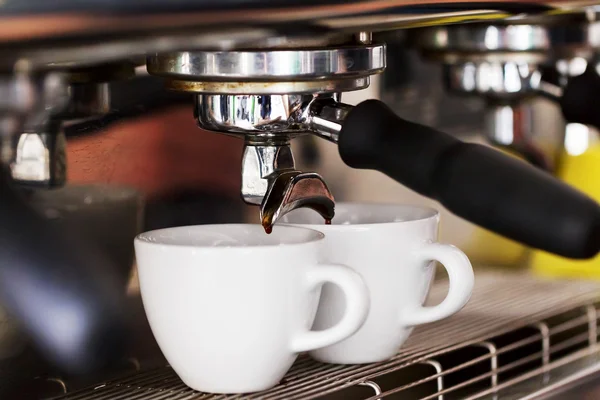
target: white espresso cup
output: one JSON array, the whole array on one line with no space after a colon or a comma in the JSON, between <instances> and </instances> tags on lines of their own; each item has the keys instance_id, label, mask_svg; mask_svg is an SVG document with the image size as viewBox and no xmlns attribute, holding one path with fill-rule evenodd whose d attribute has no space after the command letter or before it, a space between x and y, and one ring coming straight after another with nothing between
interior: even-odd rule
<instances>
[{"instance_id":1,"label":"white espresso cup","mask_svg":"<svg viewBox=\"0 0 600 400\"><path fill-rule=\"evenodd\" d=\"M369 306L368 289L359 275L346 266L319 263L319 254L324 238L322 233L304 228L277 226L269 236L260 225L239 224L180 227L157 230L138 235L134 241L143 303L152 331L166 359L185 384L198 391L217 393L245 393L265 390L278 384L300 353L331 345L353 335L365 321ZM326 282L338 287L346 305L339 310L340 321L324 331L311 331L319 300L322 285Z\"/></svg>"},{"instance_id":2,"label":"white espresso cup","mask_svg":"<svg viewBox=\"0 0 600 400\"><path fill-rule=\"evenodd\" d=\"M444 319L459 311L469 300L474 282L474 276L470 262L463 252L450 245L436 243L438 231L439 215L437 211L427 208L397 205L355 204L337 203L335 216L331 225L324 225L319 216L305 210L296 210L282 218L284 223L317 229L325 234L325 245L323 249L322 261L347 265L362 276L370 290L371 304L367 320L359 331L349 338L339 343L311 351L311 356L318 361L343 364L357 364L384 361L394 356L409 336L414 326ZM324 285L313 330L327 329L339 320L345 308L345 299L336 287ZM445 299L438 306L423 307L434 276L435 268L433 261L438 261L446 268L449 278L449 291Z\"/></svg>"}]
</instances>

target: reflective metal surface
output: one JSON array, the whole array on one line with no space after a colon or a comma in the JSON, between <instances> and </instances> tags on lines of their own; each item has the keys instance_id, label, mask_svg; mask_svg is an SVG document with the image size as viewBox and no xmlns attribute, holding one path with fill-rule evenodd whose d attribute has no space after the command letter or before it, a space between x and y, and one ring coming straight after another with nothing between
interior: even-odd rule
<instances>
[{"instance_id":1,"label":"reflective metal surface","mask_svg":"<svg viewBox=\"0 0 600 400\"><path fill-rule=\"evenodd\" d=\"M325 220L331 220L334 215L334 199L326 184L318 174L312 173L305 173L295 170L294 159L289 143L274 144L272 139L261 144L251 142L253 136L249 136L245 145L242 163L242 183L241 192L243 200L247 203L260 206L260 218L265 229L269 234L273 226L282 216L295 209L304 207L312 209L319 213Z\"/></svg>"},{"instance_id":2,"label":"reflective metal surface","mask_svg":"<svg viewBox=\"0 0 600 400\"><path fill-rule=\"evenodd\" d=\"M459 57L457 53L468 54L471 58L475 55L494 57L494 53L530 53L529 57L543 53L554 58L590 57L600 45L600 24L598 11L591 8L582 11L577 11L572 13L541 16L518 16L495 22L433 27L418 30L411 36L417 47L434 57ZM510 55L504 54L505 60Z\"/></svg>"},{"instance_id":3,"label":"reflective metal surface","mask_svg":"<svg viewBox=\"0 0 600 400\"><path fill-rule=\"evenodd\" d=\"M507 149L518 154L531 164L546 171L553 172L556 155L552 153L552 147L542 143L540 132L536 132L534 128L534 106L531 101L502 102L488 101L485 110L485 125L484 134L489 142L501 148Z\"/></svg>"},{"instance_id":4,"label":"reflective metal surface","mask_svg":"<svg viewBox=\"0 0 600 400\"><path fill-rule=\"evenodd\" d=\"M568 79L583 74L587 68L589 63L593 61L591 56L589 60L583 57L574 57L566 59L559 59L554 62L556 71L562 79L560 83L562 87L567 83Z\"/></svg>"},{"instance_id":5,"label":"reflective metal surface","mask_svg":"<svg viewBox=\"0 0 600 400\"><path fill-rule=\"evenodd\" d=\"M33 108L39 94L34 83L27 75L16 74L14 75L4 75L0 80L0 110L4 113L6 112L21 113L29 111Z\"/></svg>"},{"instance_id":6,"label":"reflective metal surface","mask_svg":"<svg viewBox=\"0 0 600 400\"><path fill-rule=\"evenodd\" d=\"M303 115L303 120L312 133L322 138L337 144L342 124L353 107L340 102L333 98L328 99L324 98L311 102L307 111Z\"/></svg>"},{"instance_id":7,"label":"reflective metal surface","mask_svg":"<svg viewBox=\"0 0 600 400\"><path fill-rule=\"evenodd\" d=\"M465 94L480 98L485 101L483 134L490 143L518 154L532 164L546 171L553 171L555 155L550 153L547 146L542 146L534 136L535 130L532 107L528 100L537 95L555 99L551 85L543 81L539 63L546 57L543 53L520 52L516 51L495 53L491 51L482 53L486 59L481 59L477 53L468 53L455 58L445 57L446 63L443 68L445 88L451 93L461 95ZM536 60L538 53L540 58Z\"/></svg>"},{"instance_id":8,"label":"reflective metal surface","mask_svg":"<svg viewBox=\"0 0 600 400\"><path fill-rule=\"evenodd\" d=\"M198 124L201 128L218 132L240 135L250 134L257 137L271 138L282 135L287 140L297 134L307 133L306 128L301 125L301 117L308 104L315 98L311 95L198 95L196 98L195 115Z\"/></svg>"},{"instance_id":9,"label":"reflective metal surface","mask_svg":"<svg viewBox=\"0 0 600 400\"><path fill-rule=\"evenodd\" d=\"M298 81L316 79L338 79L348 77L368 76L382 71L385 67L385 45L362 45L334 48L295 50L229 51L210 51L165 53L149 56L147 60L147 69L150 74L182 80L195 81L243 82L250 81Z\"/></svg>"},{"instance_id":10,"label":"reflective metal surface","mask_svg":"<svg viewBox=\"0 0 600 400\"><path fill-rule=\"evenodd\" d=\"M65 72L61 68L37 74L27 70L31 66L25 65L21 76L17 75L10 81L13 85L6 88L5 98L14 99L15 103L7 110L1 110L0 104L0 112L12 111L14 116L13 124L4 124L0 126L0 136L5 138L2 145L4 163L9 165L14 182L22 186L28 186L52 188L59 187L65 184L67 178L66 165L66 140L62 127L63 121L75 121L107 114L110 110L110 96L108 80L125 78L132 71L131 67L102 68Z\"/></svg>"},{"instance_id":11,"label":"reflective metal surface","mask_svg":"<svg viewBox=\"0 0 600 400\"><path fill-rule=\"evenodd\" d=\"M269 234L273 226L282 216L296 209L303 208L308 208L313 210L320 214L324 219L324 223L328 223L333 219L335 206L334 198L323 179L317 173L304 173L297 171L289 171L281 173L274 178L264 199L261 209L261 224Z\"/></svg>"},{"instance_id":12,"label":"reflective metal surface","mask_svg":"<svg viewBox=\"0 0 600 400\"><path fill-rule=\"evenodd\" d=\"M503 104L489 104L486 109L486 129L485 133L492 142L503 146L510 146L528 140L532 133L532 122L533 118L532 109L528 104L521 104L514 106Z\"/></svg>"},{"instance_id":13,"label":"reflective metal surface","mask_svg":"<svg viewBox=\"0 0 600 400\"><path fill-rule=\"evenodd\" d=\"M536 127L531 124L530 107L525 101L535 96L540 96L560 104L564 86L570 76L581 75L597 51L599 22L597 10L589 9L565 14L547 15L543 17L534 15L517 16L503 21L428 28L415 31L411 37L426 59L444 64L444 85L449 92L457 94L468 94L485 101L485 136L493 144L515 151L534 165L550 171L554 169L556 154L550 154L551 150L533 137ZM552 80L548 80L546 74L550 65L555 65ZM562 142L562 138L554 138L550 141Z\"/></svg>"},{"instance_id":14,"label":"reflective metal surface","mask_svg":"<svg viewBox=\"0 0 600 400\"><path fill-rule=\"evenodd\" d=\"M543 51L551 49L551 34L548 28L544 26L528 25L510 25L490 23L491 24L471 24L435 27L422 29L415 35L416 47L430 51L450 51L473 52L503 51L507 52L516 51L520 52L527 51Z\"/></svg>"},{"instance_id":15,"label":"reflective metal surface","mask_svg":"<svg viewBox=\"0 0 600 400\"><path fill-rule=\"evenodd\" d=\"M294 160L289 143L293 137L304 134L313 133L335 142L344 118L351 107L338 102L336 95L198 95L196 99L195 114L199 127L210 130L244 138L246 144L242 162L242 178L241 195L247 204L261 205L261 218L266 229L271 227L281 216L294 209L301 207L307 207L317 211L325 220L333 217L334 199L323 180L318 174L302 173L294 169Z\"/></svg>"},{"instance_id":16,"label":"reflective metal surface","mask_svg":"<svg viewBox=\"0 0 600 400\"><path fill-rule=\"evenodd\" d=\"M68 90L69 102L65 110L60 113L61 120L70 120L107 114L110 110L110 92L108 83L87 83L85 84L73 84L69 85Z\"/></svg>"},{"instance_id":17,"label":"reflective metal surface","mask_svg":"<svg viewBox=\"0 0 600 400\"><path fill-rule=\"evenodd\" d=\"M93 67L83 67L66 63L55 62L48 66L49 70L64 71L67 73L68 84L67 91L69 100L68 104L61 113L56 116L63 121L68 121L104 115L111 111L110 92L110 82L123 81L135 77L135 63L131 61L118 63L98 65Z\"/></svg>"},{"instance_id":18,"label":"reflective metal surface","mask_svg":"<svg viewBox=\"0 0 600 400\"><path fill-rule=\"evenodd\" d=\"M16 148L14 161L10 165L12 177L15 183L23 186L53 188L61 186L65 184L67 178L66 171L66 139L58 124L49 125L50 129L54 128L54 131L42 132L24 133L19 136Z\"/></svg>"},{"instance_id":19,"label":"reflective metal surface","mask_svg":"<svg viewBox=\"0 0 600 400\"><path fill-rule=\"evenodd\" d=\"M202 82L173 80L167 79L164 84L168 89L187 92L210 94L249 95L276 95L306 94L310 95L352 91L367 88L371 82L369 77L354 78L298 81L248 82Z\"/></svg>"},{"instance_id":20,"label":"reflective metal surface","mask_svg":"<svg viewBox=\"0 0 600 400\"><path fill-rule=\"evenodd\" d=\"M446 85L448 90L459 93L465 93L481 95L490 98L508 99L513 98L521 98L525 95L534 93L539 88L542 76L537 65L524 62L507 61L503 62L493 62L484 61L480 62L468 62L445 66L444 72Z\"/></svg>"},{"instance_id":21,"label":"reflective metal surface","mask_svg":"<svg viewBox=\"0 0 600 400\"><path fill-rule=\"evenodd\" d=\"M11 75L0 75L0 113L5 114L9 114L15 117L23 117L28 115L31 124L41 123L47 119L49 115L57 112L65 106L68 100L67 85L67 79L66 74L59 72L53 72L37 77L31 75L26 68L22 71L17 70Z\"/></svg>"},{"instance_id":22,"label":"reflective metal surface","mask_svg":"<svg viewBox=\"0 0 600 400\"><path fill-rule=\"evenodd\" d=\"M352 107L339 102L340 95L200 95L196 97L195 114L199 128L244 137L248 140L254 140L277 139L287 141L295 136L311 133L331 141L336 142L342 124L347 114Z\"/></svg>"},{"instance_id":23,"label":"reflective metal surface","mask_svg":"<svg viewBox=\"0 0 600 400\"><path fill-rule=\"evenodd\" d=\"M533 110L527 103L523 102L514 106L503 104L489 104L486 109L486 133L492 142L500 145L509 146L522 141L526 141L532 133Z\"/></svg>"},{"instance_id":24,"label":"reflective metal surface","mask_svg":"<svg viewBox=\"0 0 600 400\"><path fill-rule=\"evenodd\" d=\"M26 71L14 78L12 89L9 93L5 93L6 99L14 99L20 110L0 110L5 112L12 111L11 118L4 118L0 127L0 135L3 139L2 144L2 162L10 168L12 178L15 183L25 186L52 188L62 186L66 181L66 140L60 122L53 118L63 111L68 103L69 97L67 79L66 74L59 72L50 72L39 77L31 76Z\"/></svg>"},{"instance_id":25,"label":"reflective metal surface","mask_svg":"<svg viewBox=\"0 0 600 400\"><path fill-rule=\"evenodd\" d=\"M68 75L60 72L51 72L43 75L41 78L33 78L38 87L36 99L34 106L29 112L25 114L24 126L27 131L32 132L38 131L43 132L45 125L49 124L53 118L61 113L68 105L69 100Z\"/></svg>"},{"instance_id":26,"label":"reflective metal surface","mask_svg":"<svg viewBox=\"0 0 600 400\"><path fill-rule=\"evenodd\" d=\"M279 174L286 171L294 170L294 158L290 147L288 143L280 145L272 145L268 144L258 145L245 145L242 161L242 179L241 194L244 201L249 204L261 205L265 196L269 189L270 180L273 180Z\"/></svg>"}]
</instances>

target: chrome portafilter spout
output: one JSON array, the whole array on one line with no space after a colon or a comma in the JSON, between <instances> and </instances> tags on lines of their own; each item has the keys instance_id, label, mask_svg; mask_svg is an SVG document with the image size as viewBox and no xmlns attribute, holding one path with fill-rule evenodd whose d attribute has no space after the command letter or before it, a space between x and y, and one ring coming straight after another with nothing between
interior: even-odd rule
<instances>
[{"instance_id":1,"label":"chrome portafilter spout","mask_svg":"<svg viewBox=\"0 0 600 400\"><path fill-rule=\"evenodd\" d=\"M310 208L319 213L326 221L330 221L334 215L334 198L321 176L315 173L305 173L295 169L294 160L289 141L282 143L272 142L268 143L252 141L252 135L246 139L242 164L242 184L241 191L242 197L246 203L260 206L260 216L261 222L266 232L271 233L273 226L280 217L298 208Z\"/></svg>"},{"instance_id":2,"label":"chrome portafilter spout","mask_svg":"<svg viewBox=\"0 0 600 400\"><path fill-rule=\"evenodd\" d=\"M275 222L284 215L298 208L309 208L317 212L323 217L326 224L330 223L334 216L334 209L335 205L333 196L321 176L315 173L304 173L297 171L291 171L278 174L273 180L261 206L261 222L267 233L270 233Z\"/></svg>"},{"instance_id":3,"label":"chrome portafilter spout","mask_svg":"<svg viewBox=\"0 0 600 400\"><path fill-rule=\"evenodd\" d=\"M309 208L319 213L327 223L334 217L334 198L321 176L315 173L302 172L295 169L295 163L290 144L292 138L311 132L311 127L306 122L310 113L310 107L319 96L303 95L198 95L196 101L195 114L200 128L241 137L245 142L241 170L242 177L241 196L246 203L259 206L261 222L267 233L271 232L273 226L281 216L298 208ZM327 100L333 100L332 96L324 95Z\"/></svg>"}]
</instances>

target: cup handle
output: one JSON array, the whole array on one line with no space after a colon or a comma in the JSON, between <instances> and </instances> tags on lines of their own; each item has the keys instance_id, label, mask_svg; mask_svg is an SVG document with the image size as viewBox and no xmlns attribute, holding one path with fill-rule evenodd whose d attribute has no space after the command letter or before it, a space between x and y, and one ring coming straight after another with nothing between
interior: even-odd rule
<instances>
[{"instance_id":1,"label":"cup handle","mask_svg":"<svg viewBox=\"0 0 600 400\"><path fill-rule=\"evenodd\" d=\"M339 322L333 327L320 331L310 331L301 333L292 339L291 346L292 351L297 353L304 352L332 345L345 339L357 332L366 320L370 304L370 299L368 289L361 276L349 268L341 265L322 265L311 270L308 276L308 282L311 289L329 282L340 287L344 293L346 302L345 313Z\"/></svg>"},{"instance_id":2,"label":"cup handle","mask_svg":"<svg viewBox=\"0 0 600 400\"><path fill-rule=\"evenodd\" d=\"M425 307L419 304L412 307L403 308L400 315L401 323L406 326L413 326L437 321L446 318L459 311L470 299L474 284L474 273L470 262L466 255L459 249L451 245L435 243L429 243L417 251L416 257L421 261L437 261L441 263L447 271L449 278L449 288L447 296L441 303L436 306L430 307Z\"/></svg>"}]
</instances>

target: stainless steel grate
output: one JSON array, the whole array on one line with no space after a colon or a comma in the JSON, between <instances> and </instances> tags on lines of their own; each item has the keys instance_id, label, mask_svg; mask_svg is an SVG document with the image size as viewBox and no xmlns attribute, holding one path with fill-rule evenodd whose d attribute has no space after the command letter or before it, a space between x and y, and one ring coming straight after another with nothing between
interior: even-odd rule
<instances>
[{"instance_id":1,"label":"stainless steel grate","mask_svg":"<svg viewBox=\"0 0 600 400\"><path fill-rule=\"evenodd\" d=\"M592 282L571 282L545 281L521 274L486 272L477 274L475 291L470 302L460 313L444 321L419 328L395 357L387 362L369 365L349 366L332 365L317 363L302 355L279 386L267 391L251 395L213 395L198 393L186 387L169 367L149 370L64 395L56 399L73 400L188 400L206 399L217 400L258 398L268 400L286 399L339 398L377 399L394 397L426 400L471 399L477 399L496 394L510 386L534 377L539 377L540 383L549 382L551 372L560 367L600 353L598 342L598 326L600 285ZM432 289L429 302L436 303L446 294L446 284L442 281Z\"/></svg>"}]
</instances>

